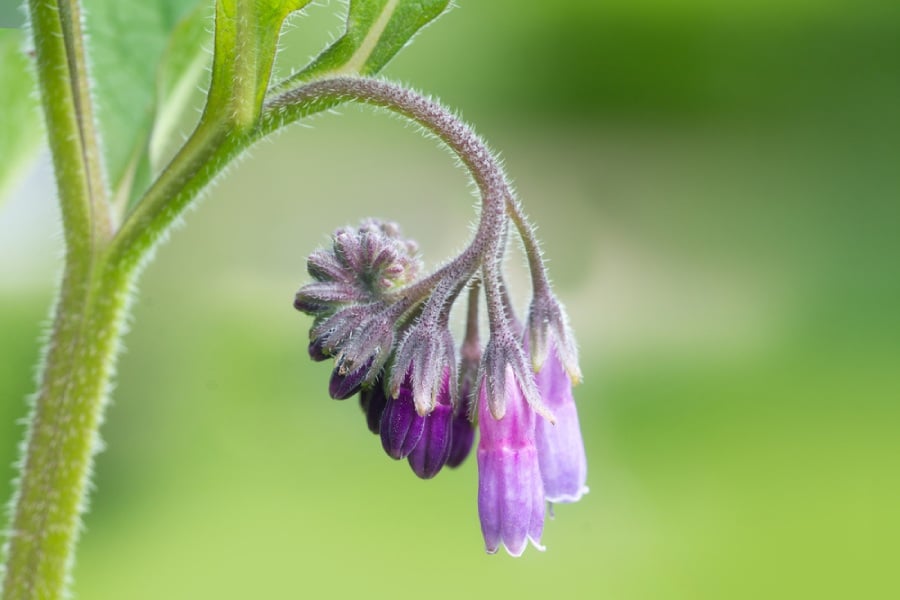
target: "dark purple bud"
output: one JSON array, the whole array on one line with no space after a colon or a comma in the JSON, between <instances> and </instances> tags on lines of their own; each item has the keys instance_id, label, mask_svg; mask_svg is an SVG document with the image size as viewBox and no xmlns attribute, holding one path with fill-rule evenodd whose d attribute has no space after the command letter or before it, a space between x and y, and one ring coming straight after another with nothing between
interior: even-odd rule
<instances>
[{"instance_id":1,"label":"dark purple bud","mask_svg":"<svg viewBox=\"0 0 900 600\"><path fill-rule=\"evenodd\" d=\"M327 317L320 316L314 323L310 331L310 340L322 339L319 343L323 353L327 355L337 355L353 332L360 327L374 314L383 309L383 305L377 304L368 305L353 305L342 309Z\"/></svg>"},{"instance_id":2,"label":"dark purple bud","mask_svg":"<svg viewBox=\"0 0 900 600\"><path fill-rule=\"evenodd\" d=\"M447 461L452 447L452 434L453 412L450 395L450 369L445 367L442 385L438 394L435 407L424 419L424 424L422 436L408 457L409 464L418 477L425 479L429 479L435 476Z\"/></svg>"},{"instance_id":3,"label":"dark purple bud","mask_svg":"<svg viewBox=\"0 0 900 600\"><path fill-rule=\"evenodd\" d=\"M468 456L473 446L474 440L475 430L473 425L469 418L469 407L471 402L468 392L465 396L461 395L461 405L459 409L452 419L451 447L447 462L447 466L454 468L460 466Z\"/></svg>"},{"instance_id":4,"label":"dark purple bud","mask_svg":"<svg viewBox=\"0 0 900 600\"><path fill-rule=\"evenodd\" d=\"M346 280L347 275L342 266L337 260L334 254L326 250L320 249L315 251L308 257L307 264L307 270L310 276L319 281L337 281Z\"/></svg>"},{"instance_id":5,"label":"dark purple bud","mask_svg":"<svg viewBox=\"0 0 900 600\"><path fill-rule=\"evenodd\" d=\"M340 351L336 355L336 362L342 366L344 371L355 371L359 366L368 365L368 375L365 383L372 383L375 377L380 375L382 368L390 356L393 346L395 334L395 319L388 309L379 313L376 307L372 315L364 319L362 323L353 331L349 335L341 345Z\"/></svg>"},{"instance_id":6,"label":"dark purple bud","mask_svg":"<svg viewBox=\"0 0 900 600\"><path fill-rule=\"evenodd\" d=\"M304 286L295 294L294 307L298 310L313 316L317 316L333 312L343 305L367 301L368 296L362 293L350 284L342 282L323 282L315 281Z\"/></svg>"},{"instance_id":7,"label":"dark purple bud","mask_svg":"<svg viewBox=\"0 0 900 600\"><path fill-rule=\"evenodd\" d=\"M333 399L343 400L349 398L358 392L369 374L372 361L371 359L361 367L352 371L346 371L341 364L336 365L335 369L333 370L329 384L329 393Z\"/></svg>"},{"instance_id":8,"label":"dark purple bud","mask_svg":"<svg viewBox=\"0 0 900 600\"><path fill-rule=\"evenodd\" d=\"M437 397L444 381L445 373L449 372L450 382L450 398L455 397L457 392L456 369L456 362L453 339L448 328L443 324L420 321L405 336L396 350L394 366L388 381L388 389L391 394L397 394L403 384L411 387L413 399L419 414L425 417L436 405Z\"/></svg>"},{"instance_id":9,"label":"dark purple bud","mask_svg":"<svg viewBox=\"0 0 900 600\"><path fill-rule=\"evenodd\" d=\"M424 427L425 418L418 415L412 396L412 392L408 378L401 387L397 397L388 399L380 424L380 431L383 448L388 455L397 460L405 458L412 452L422 435Z\"/></svg>"},{"instance_id":10,"label":"dark purple bud","mask_svg":"<svg viewBox=\"0 0 900 600\"><path fill-rule=\"evenodd\" d=\"M370 431L376 435L380 433L381 420L387 404L388 400L383 388L382 382L379 378L372 387L360 391L360 403L366 415L367 425Z\"/></svg>"},{"instance_id":11,"label":"dark purple bud","mask_svg":"<svg viewBox=\"0 0 900 600\"><path fill-rule=\"evenodd\" d=\"M473 410L478 372L481 356L480 346L477 338L477 334L470 332L461 347L461 359L459 369L459 393L454 411L452 427L451 450L447 465L454 468L462 464L469 454L473 445L475 433L473 422L475 415Z\"/></svg>"},{"instance_id":12,"label":"dark purple bud","mask_svg":"<svg viewBox=\"0 0 900 600\"><path fill-rule=\"evenodd\" d=\"M319 337L310 342L308 348L308 352L311 359L318 362L323 361L331 357L324 351L324 337Z\"/></svg>"}]
</instances>

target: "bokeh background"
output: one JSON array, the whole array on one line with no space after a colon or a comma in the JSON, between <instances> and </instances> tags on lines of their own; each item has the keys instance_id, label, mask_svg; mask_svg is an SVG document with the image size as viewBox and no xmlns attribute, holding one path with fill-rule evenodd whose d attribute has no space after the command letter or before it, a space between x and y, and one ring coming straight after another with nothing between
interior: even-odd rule
<instances>
[{"instance_id":1,"label":"bokeh background","mask_svg":"<svg viewBox=\"0 0 900 600\"><path fill-rule=\"evenodd\" d=\"M585 381L576 391L589 460L590 494L578 504L559 506L545 528L546 554L529 550L521 559L483 554L477 517L475 460L425 483L383 454L355 402L327 399L328 365L310 363L304 350L309 320L291 309L292 294L305 280L305 258L335 228L372 215L399 221L433 266L464 245L475 212L465 178L445 152L397 120L369 110L344 108L266 142L226 175L159 252L141 281L107 423L74 578L78 598L502 597L507 598L900 598L900 131L900 11L893 2L659 0L547 3L459 0L459 6L423 33L386 71L456 106L499 149L544 242L553 277L580 340ZM0 494L5 499L57 272L61 238L47 169L39 165L0 210ZM280 57L282 68L301 64L339 29L341 5L331 2L294 21ZM519 256L509 261L522 310L529 299Z\"/></svg>"}]
</instances>

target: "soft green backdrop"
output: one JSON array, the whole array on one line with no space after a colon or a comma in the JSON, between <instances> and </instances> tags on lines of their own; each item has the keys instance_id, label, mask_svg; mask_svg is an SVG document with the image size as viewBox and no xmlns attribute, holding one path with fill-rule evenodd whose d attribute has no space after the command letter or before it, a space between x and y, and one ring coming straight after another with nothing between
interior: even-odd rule
<instances>
[{"instance_id":1,"label":"soft green backdrop","mask_svg":"<svg viewBox=\"0 0 900 600\"><path fill-rule=\"evenodd\" d=\"M468 0L418 37L386 71L455 105L501 152L529 211L538 222L555 280L580 339L586 381L577 391L589 460L591 493L577 505L560 506L545 530L546 554L530 551L521 559L483 555L476 512L474 460L427 483L384 456L355 403L327 399L327 366L306 360L307 319L290 307L295 289L305 281L304 257L336 227L373 215L398 220L420 243L430 266L464 245L473 215L465 178L445 153L394 119L350 107L263 144L227 175L158 254L142 279L108 417L75 578L79 598L507 597L514 598L892 598L900 596L900 276L900 11L877 2L581 1L564 4ZM39 172L0 209L0 496L8 498L20 427L55 277L59 228ZM299 65L328 39L339 22L332 8L316 7L288 33L281 63ZM520 307L528 292L519 275Z\"/></svg>"}]
</instances>

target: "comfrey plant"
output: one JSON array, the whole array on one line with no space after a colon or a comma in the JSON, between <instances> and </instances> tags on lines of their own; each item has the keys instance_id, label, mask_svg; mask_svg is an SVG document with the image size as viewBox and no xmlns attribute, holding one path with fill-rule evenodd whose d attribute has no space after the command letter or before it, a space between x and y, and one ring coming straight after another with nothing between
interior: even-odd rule
<instances>
[{"instance_id":1,"label":"comfrey plant","mask_svg":"<svg viewBox=\"0 0 900 600\"><path fill-rule=\"evenodd\" d=\"M416 474L425 479L466 460L478 426L479 510L487 550L521 554L529 539L539 547L546 502L575 502L585 491L585 458L570 386L580 379L575 347L564 311L550 289L534 233L494 156L472 131L438 103L398 84L373 77L414 35L446 10L449 0L350 0L344 33L309 64L280 81L272 78L276 48L285 19L303 9L310 0L216 0L213 7L176 0L27 0L28 30L1 33L0 51L11 38L27 50L13 55L3 73L5 89L19 89L13 100L27 106L33 73L53 165L64 233L65 259L52 325L39 370L6 537L1 593L4 600L63 597L69 577L101 422L132 293L141 270L182 213L231 161L260 139L309 115L352 101L395 111L436 136L456 154L476 182L482 202L479 226L467 248L431 275L421 275L415 244L403 238L395 224L372 221L334 233L332 248L314 253L307 262L312 281L295 296L295 308L313 316L309 352L315 360L335 360L328 392L337 399L358 395L369 426L392 458L406 459ZM533 281L533 298L524 328L513 314L501 270L511 224L523 241ZM166 150L182 117L208 54L203 49L211 28L213 52L204 109L191 135L172 152ZM469 322L459 349L448 328L450 308L467 289ZM482 350L478 326L478 304L483 290L490 327ZM25 118L8 123L4 143L29 138L20 131L32 121ZM131 48L129 27L139 28L141 48Z\"/></svg>"},{"instance_id":2,"label":"comfrey plant","mask_svg":"<svg viewBox=\"0 0 900 600\"><path fill-rule=\"evenodd\" d=\"M475 179L482 199L481 220L470 244L456 257L428 276L420 277L415 243L402 237L398 225L371 220L356 228L343 228L334 233L331 248L316 251L308 258L308 272L314 280L297 291L294 307L314 317L308 351L313 360L335 360L328 388L332 398L343 400L358 394L371 431L380 435L384 451L394 459L406 459L417 476L431 479L446 465L459 466L473 446L473 421L478 423L479 513L487 551L494 554L501 544L514 556L521 555L529 540L539 549L546 502L576 502L586 490L586 462L571 386L581 379L574 342L563 308L552 293L534 233L493 154L472 131L436 102L387 82L362 79L336 79L299 90L282 101L294 102L297 94L346 93L401 112L432 132L453 150ZM510 220L521 237L531 270L533 297L524 333L513 312L501 271ZM469 286L466 335L459 353L449 329L449 314L455 300ZM490 331L483 354L479 346L478 299L483 287Z\"/></svg>"}]
</instances>

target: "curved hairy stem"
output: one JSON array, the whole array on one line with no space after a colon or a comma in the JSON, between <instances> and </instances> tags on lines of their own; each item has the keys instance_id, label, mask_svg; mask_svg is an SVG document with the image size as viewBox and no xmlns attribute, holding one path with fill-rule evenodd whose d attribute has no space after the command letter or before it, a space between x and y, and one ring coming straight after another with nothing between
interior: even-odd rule
<instances>
[{"instance_id":1,"label":"curved hairy stem","mask_svg":"<svg viewBox=\"0 0 900 600\"><path fill-rule=\"evenodd\" d=\"M532 281L533 291L536 296L550 291L550 285L546 268L534 228L525 215L518 200L513 195L507 195L507 211L521 238L528 263Z\"/></svg>"},{"instance_id":2,"label":"curved hairy stem","mask_svg":"<svg viewBox=\"0 0 900 600\"><path fill-rule=\"evenodd\" d=\"M405 116L436 136L453 150L467 168L479 187L484 205L489 221L483 218L475 237L476 241L494 237L485 235L487 231L499 232L501 219L496 213L503 203L522 240L528 261L535 294L549 290L549 282L536 236L496 159L483 141L465 124L450 111L436 102L400 85L377 79L357 77L332 77L307 84L272 98L266 104L261 124L254 136L262 136L313 113L350 101L365 103L387 109ZM472 253L481 256L487 254L486 248L480 247L470 249ZM502 195L502 202L496 199Z\"/></svg>"},{"instance_id":3,"label":"curved hairy stem","mask_svg":"<svg viewBox=\"0 0 900 600\"><path fill-rule=\"evenodd\" d=\"M441 279L459 281L456 292L471 278L484 258L493 256L495 247L502 235L506 222L506 198L511 195L507 179L498 161L482 139L448 109L433 100L397 84L379 79L356 77L334 77L309 83L267 101L260 124L259 135L264 135L308 115L312 111L330 107L349 100L387 109L411 120L446 144L459 158L479 188L482 204L480 222L471 243L458 258L444 267L440 272Z\"/></svg>"}]
</instances>

